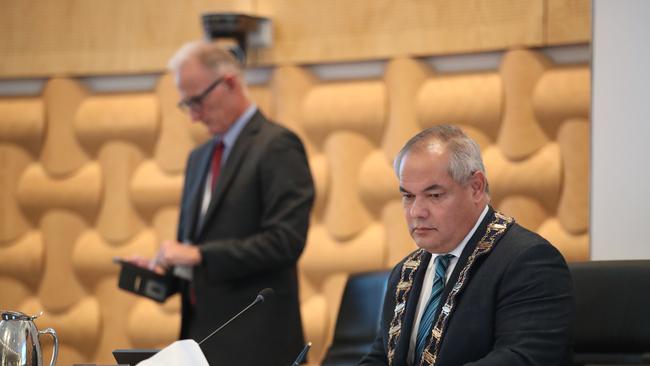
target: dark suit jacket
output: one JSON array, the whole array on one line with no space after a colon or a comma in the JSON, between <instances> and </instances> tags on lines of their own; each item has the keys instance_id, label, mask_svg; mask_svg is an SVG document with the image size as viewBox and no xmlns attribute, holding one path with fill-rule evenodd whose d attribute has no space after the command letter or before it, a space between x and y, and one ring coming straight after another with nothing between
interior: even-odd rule
<instances>
[{"instance_id":1,"label":"dark suit jacket","mask_svg":"<svg viewBox=\"0 0 650 366\"><path fill-rule=\"evenodd\" d=\"M560 253L542 237L514 223L487 256L480 257L470 273L469 281L463 291L458 295L455 310L450 316L440 347L436 366L459 366L463 365L484 366L552 366L569 364L574 305L572 283L566 263ZM395 267L391 274L385 299L380 331L370 352L359 365L387 365L387 333L395 304L395 287L399 281L402 262ZM427 263L431 256L427 253L417 273L407 301L402 333L397 342L393 366L406 365L409 343L418 300ZM442 295L442 299L446 298L468 258L485 232L487 225L493 218L495 212L490 208L486 216L464 249Z\"/></svg>"},{"instance_id":2,"label":"dark suit jacket","mask_svg":"<svg viewBox=\"0 0 650 366\"><path fill-rule=\"evenodd\" d=\"M258 304L200 346L211 365L290 365L304 344L300 314L296 263L304 247L314 193L313 184L304 148L298 137L287 129L269 121L258 110L240 133L221 172L204 220L199 223L199 210L206 175L209 168L213 146L212 140L195 149L190 155L187 164L178 231L178 240L193 243L200 247L203 263L194 267L192 285L196 294L196 306L189 303L189 283L182 281L182 315L181 338L192 338L199 341L253 301L261 289L273 288L276 294L262 304Z\"/></svg>"}]
</instances>

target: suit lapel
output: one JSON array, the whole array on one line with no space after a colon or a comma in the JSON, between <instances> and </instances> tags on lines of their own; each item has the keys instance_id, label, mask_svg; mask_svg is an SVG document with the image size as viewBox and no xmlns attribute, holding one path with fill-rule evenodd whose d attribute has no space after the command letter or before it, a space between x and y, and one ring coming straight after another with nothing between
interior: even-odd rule
<instances>
[{"instance_id":1,"label":"suit lapel","mask_svg":"<svg viewBox=\"0 0 650 366\"><path fill-rule=\"evenodd\" d=\"M205 227L205 223L209 221L222 201L226 193L232 184L233 180L247 153L250 149L256 135L265 119L258 110L243 129L237 138L234 145L231 150L225 164L221 168L218 180L205 216L201 221L199 229L197 231L197 237L200 237Z\"/></svg>"},{"instance_id":2,"label":"suit lapel","mask_svg":"<svg viewBox=\"0 0 650 366\"><path fill-rule=\"evenodd\" d=\"M203 188L205 183L211 160L213 147L213 143L206 143L197 151L198 159L196 166L192 171L187 173L185 179L190 179L188 187L188 206L186 212L188 217L183 236L180 240L193 242L195 238L197 224L200 217L200 207L203 194Z\"/></svg>"},{"instance_id":3,"label":"suit lapel","mask_svg":"<svg viewBox=\"0 0 650 366\"><path fill-rule=\"evenodd\" d=\"M454 270L447 282L441 297L441 299L445 299L458 279L460 272L466 265L470 255L474 250L476 246L487 230L487 225L494 219L494 211L492 207L488 205L488 211L485 216L468 242L463 250L459 259L455 266ZM443 300L439 303L442 304Z\"/></svg>"},{"instance_id":4,"label":"suit lapel","mask_svg":"<svg viewBox=\"0 0 650 366\"><path fill-rule=\"evenodd\" d=\"M407 300L406 309L402 323L403 325L395 352L394 360L393 364L398 365L406 365L411 336L413 329L414 320L416 316L417 307L423 285L424 278L426 274L426 270L432 257L430 253L425 252L418 270L417 271L414 278L413 286Z\"/></svg>"}]
</instances>

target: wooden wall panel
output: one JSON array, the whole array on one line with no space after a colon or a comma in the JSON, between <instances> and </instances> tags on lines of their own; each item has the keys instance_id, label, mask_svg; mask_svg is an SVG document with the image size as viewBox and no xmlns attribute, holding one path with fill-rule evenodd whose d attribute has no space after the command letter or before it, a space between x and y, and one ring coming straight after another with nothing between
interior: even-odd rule
<instances>
[{"instance_id":1,"label":"wooden wall panel","mask_svg":"<svg viewBox=\"0 0 650 366\"><path fill-rule=\"evenodd\" d=\"M592 12L590 0L546 0L547 8L546 7L545 44L562 44L579 43L591 39L591 18Z\"/></svg>"},{"instance_id":2,"label":"wooden wall panel","mask_svg":"<svg viewBox=\"0 0 650 366\"><path fill-rule=\"evenodd\" d=\"M313 2L304 2L292 0L265 0L260 3L259 12L269 15L276 22L274 47L268 50L261 50L258 55L260 63L315 62L381 58L405 55L436 54L507 48L514 45L538 46L542 44L544 7L542 1L500 0L468 0L446 1L417 0L405 1L383 0L336 0Z\"/></svg>"},{"instance_id":3,"label":"wooden wall panel","mask_svg":"<svg viewBox=\"0 0 650 366\"><path fill-rule=\"evenodd\" d=\"M137 0L90 1L82 0L34 1L0 0L0 78L155 72L164 70L168 59L181 43L202 37L200 13L217 11L243 12L270 17L273 22L273 47L251 52L250 63L268 65L390 58L404 56L442 54L584 42L590 40L590 0L468 0L443 1L421 0L338 0L316 1L288 0Z\"/></svg>"},{"instance_id":4,"label":"wooden wall panel","mask_svg":"<svg viewBox=\"0 0 650 366\"><path fill-rule=\"evenodd\" d=\"M0 77L11 77L57 75L81 75L148 72L164 70L168 59L181 44L189 40L203 37L199 14L209 11L223 11L252 12L254 0L222 0L218 1L202 0L115 0L107 1L61 0L54 1L44 0L29 1L11 0L0 0L0 62Z\"/></svg>"}]
</instances>

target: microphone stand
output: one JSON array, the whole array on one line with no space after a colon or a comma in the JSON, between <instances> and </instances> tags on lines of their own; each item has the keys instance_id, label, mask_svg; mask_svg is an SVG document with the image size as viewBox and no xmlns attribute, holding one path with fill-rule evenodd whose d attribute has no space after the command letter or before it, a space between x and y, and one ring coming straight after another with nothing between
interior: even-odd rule
<instances>
[{"instance_id":1,"label":"microphone stand","mask_svg":"<svg viewBox=\"0 0 650 366\"><path fill-rule=\"evenodd\" d=\"M291 366L299 366L301 362L302 362L312 345L312 342L308 342L299 354L295 361L294 362Z\"/></svg>"},{"instance_id":2,"label":"microphone stand","mask_svg":"<svg viewBox=\"0 0 650 366\"><path fill-rule=\"evenodd\" d=\"M260 302L264 301L266 296L273 294L273 290L269 288L263 290L259 293L254 301L222 325L211 333L198 343L199 346L208 339L233 321L250 308Z\"/></svg>"}]
</instances>

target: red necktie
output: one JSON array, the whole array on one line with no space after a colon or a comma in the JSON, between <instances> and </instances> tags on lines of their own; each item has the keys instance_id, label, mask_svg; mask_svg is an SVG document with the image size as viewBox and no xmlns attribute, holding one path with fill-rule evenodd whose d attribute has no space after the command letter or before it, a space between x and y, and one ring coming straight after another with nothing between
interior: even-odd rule
<instances>
[{"instance_id":1,"label":"red necktie","mask_svg":"<svg viewBox=\"0 0 650 366\"><path fill-rule=\"evenodd\" d=\"M214 191L220 172L221 162L224 149L224 145L223 142L219 141L214 148L213 153L211 165L211 171L212 175L211 186L212 190Z\"/></svg>"}]
</instances>

